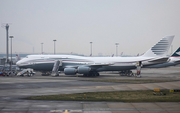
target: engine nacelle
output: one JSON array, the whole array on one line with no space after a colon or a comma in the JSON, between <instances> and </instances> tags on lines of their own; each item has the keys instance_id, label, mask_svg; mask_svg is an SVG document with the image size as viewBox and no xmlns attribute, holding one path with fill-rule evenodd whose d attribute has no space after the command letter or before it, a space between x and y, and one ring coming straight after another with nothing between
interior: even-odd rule
<instances>
[{"instance_id":1,"label":"engine nacelle","mask_svg":"<svg viewBox=\"0 0 180 113\"><path fill-rule=\"evenodd\" d=\"M75 75L76 73L76 69L74 68L65 68L64 71L65 74L68 75Z\"/></svg>"},{"instance_id":2,"label":"engine nacelle","mask_svg":"<svg viewBox=\"0 0 180 113\"><path fill-rule=\"evenodd\" d=\"M78 73L83 74L88 74L91 69L92 68L86 67L78 67Z\"/></svg>"}]
</instances>

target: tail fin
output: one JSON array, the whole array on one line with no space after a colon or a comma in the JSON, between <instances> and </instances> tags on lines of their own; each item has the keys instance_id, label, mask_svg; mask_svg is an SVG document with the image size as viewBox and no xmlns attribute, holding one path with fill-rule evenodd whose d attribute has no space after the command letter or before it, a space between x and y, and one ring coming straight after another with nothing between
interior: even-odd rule
<instances>
[{"instance_id":1,"label":"tail fin","mask_svg":"<svg viewBox=\"0 0 180 113\"><path fill-rule=\"evenodd\" d=\"M163 38L159 41L159 42L146 52L145 52L143 56L148 57L162 56L166 56L168 53L168 51L174 38L174 36L167 36Z\"/></svg>"},{"instance_id":2,"label":"tail fin","mask_svg":"<svg viewBox=\"0 0 180 113\"><path fill-rule=\"evenodd\" d=\"M122 51L120 56L124 55L123 54L123 53Z\"/></svg>"},{"instance_id":3,"label":"tail fin","mask_svg":"<svg viewBox=\"0 0 180 113\"><path fill-rule=\"evenodd\" d=\"M20 59L19 54L16 54L16 61L19 61Z\"/></svg>"},{"instance_id":4,"label":"tail fin","mask_svg":"<svg viewBox=\"0 0 180 113\"><path fill-rule=\"evenodd\" d=\"M114 57L114 54L112 54L112 57Z\"/></svg>"},{"instance_id":5,"label":"tail fin","mask_svg":"<svg viewBox=\"0 0 180 113\"><path fill-rule=\"evenodd\" d=\"M180 46L173 54L171 57L180 57Z\"/></svg>"}]
</instances>

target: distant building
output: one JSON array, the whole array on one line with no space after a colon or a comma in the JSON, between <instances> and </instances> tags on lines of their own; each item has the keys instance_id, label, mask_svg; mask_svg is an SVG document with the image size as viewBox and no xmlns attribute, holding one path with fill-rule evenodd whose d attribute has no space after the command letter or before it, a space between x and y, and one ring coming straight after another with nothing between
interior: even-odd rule
<instances>
[{"instance_id":1,"label":"distant building","mask_svg":"<svg viewBox=\"0 0 180 113\"><path fill-rule=\"evenodd\" d=\"M0 58L0 65L5 65L6 58Z\"/></svg>"}]
</instances>

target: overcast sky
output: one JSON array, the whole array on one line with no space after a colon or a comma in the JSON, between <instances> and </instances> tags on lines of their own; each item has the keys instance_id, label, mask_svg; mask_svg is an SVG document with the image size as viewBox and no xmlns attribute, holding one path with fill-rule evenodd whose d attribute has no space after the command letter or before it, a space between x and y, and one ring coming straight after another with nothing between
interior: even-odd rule
<instances>
[{"instance_id":1,"label":"overcast sky","mask_svg":"<svg viewBox=\"0 0 180 113\"><path fill-rule=\"evenodd\" d=\"M145 52L163 37L169 35L175 35L175 38L173 42L173 50L177 49L180 45L180 0L0 0L0 19L1 25L6 25L2 23L10 23L9 31L9 35L14 36L13 43L13 53L33 53L33 46L35 53L41 53L41 43L44 43L44 53L53 53L54 48L54 44L53 40L56 39L56 53L75 53L89 55L90 53L90 42L93 41L93 55L97 55L100 53L107 55L115 54L115 43L119 43L118 53L124 52L124 54L134 55L139 53L141 54ZM6 30L2 26L0 29L0 53L6 53Z\"/></svg>"}]
</instances>

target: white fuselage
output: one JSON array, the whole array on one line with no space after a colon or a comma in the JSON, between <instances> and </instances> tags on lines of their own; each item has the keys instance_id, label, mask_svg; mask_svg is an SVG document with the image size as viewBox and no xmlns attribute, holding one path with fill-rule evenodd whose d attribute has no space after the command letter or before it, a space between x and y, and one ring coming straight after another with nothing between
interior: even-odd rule
<instances>
[{"instance_id":1,"label":"white fuselage","mask_svg":"<svg viewBox=\"0 0 180 113\"><path fill-rule=\"evenodd\" d=\"M141 61L143 65L151 65L156 63L158 62L151 62L151 61L163 58L161 57L142 57L144 56L136 57L89 57L70 55L30 55L17 62L17 65L22 68L31 68L35 70L42 70L47 69L47 66L49 66L48 71L51 71L54 63L56 60L60 60L62 63L62 67L61 65L60 70L62 70L67 67L75 67L75 68L79 66L89 66L97 68L97 71L118 71L126 69L128 70L132 68L136 68L136 63L140 61Z\"/></svg>"}]
</instances>

